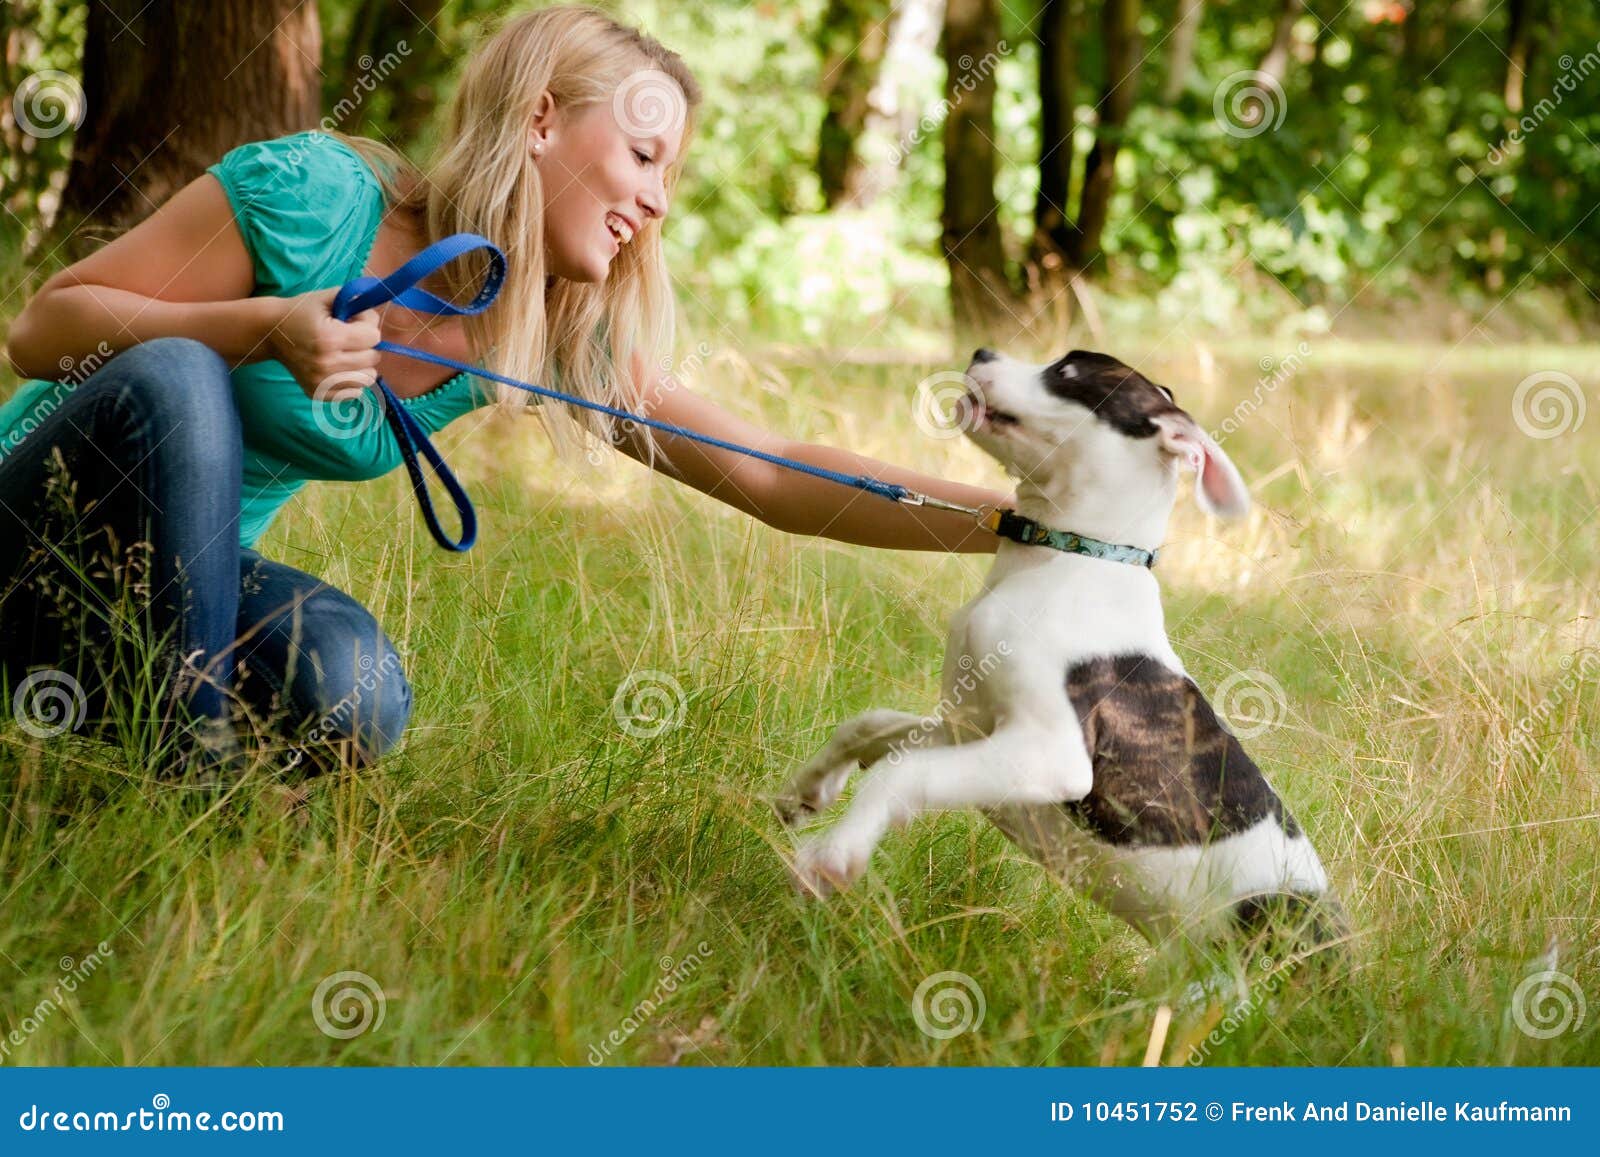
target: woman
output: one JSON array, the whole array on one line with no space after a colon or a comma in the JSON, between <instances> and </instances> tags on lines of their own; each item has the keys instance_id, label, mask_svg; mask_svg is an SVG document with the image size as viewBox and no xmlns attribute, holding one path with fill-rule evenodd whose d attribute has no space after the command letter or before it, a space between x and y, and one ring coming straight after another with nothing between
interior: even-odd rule
<instances>
[{"instance_id":1,"label":"woman","mask_svg":"<svg viewBox=\"0 0 1600 1157\"><path fill-rule=\"evenodd\" d=\"M470 59L453 102L441 153L423 173L374 142L312 132L236 148L137 227L46 282L12 325L8 349L17 373L38 377L0 410L0 501L9 530L0 546L0 652L12 687L41 672L83 688L77 715L95 721L137 714L116 593L132 584L160 646L148 698L177 705L203 760L233 760L234 713L269 721L321 765L369 762L398 741L410 711L410 690L391 643L370 613L349 596L252 549L283 503L308 479L362 480L388 473L401 459L370 387L379 373L428 432L494 399L471 377L374 349L380 337L568 390L715 436L854 474L869 474L970 506L999 506L1002 493L944 482L828 447L789 443L650 372L671 349L671 295L659 236L700 92L682 60L655 41L591 9L563 6L512 19ZM989 551L995 540L962 515L896 505L735 453L636 427L613 438L630 455L779 529L888 548ZM392 305L339 322L329 313L336 288L362 273L387 274L432 241L455 232L478 232L505 249L511 269L495 306L472 318L421 316ZM614 433L590 410L542 404L537 413L560 449ZM434 288L465 300L481 271L462 260ZM500 386L500 405L523 407L531 396Z\"/></svg>"}]
</instances>

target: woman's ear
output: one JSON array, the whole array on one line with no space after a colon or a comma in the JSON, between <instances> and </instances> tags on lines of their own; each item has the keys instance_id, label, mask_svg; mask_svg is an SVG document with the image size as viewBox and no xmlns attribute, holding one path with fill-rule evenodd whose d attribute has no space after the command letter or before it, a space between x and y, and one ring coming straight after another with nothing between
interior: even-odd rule
<instances>
[{"instance_id":1,"label":"woman's ear","mask_svg":"<svg viewBox=\"0 0 1600 1157\"><path fill-rule=\"evenodd\" d=\"M556 125L556 106L552 94L547 90L541 93L535 104L529 124L528 137L528 151L535 158L540 157L549 146L549 138Z\"/></svg>"},{"instance_id":2,"label":"woman's ear","mask_svg":"<svg viewBox=\"0 0 1600 1157\"><path fill-rule=\"evenodd\" d=\"M1251 503L1249 492L1235 466L1214 440L1199 427L1187 413L1172 411L1151 418L1158 430L1158 442L1162 450L1176 457L1196 473L1196 502L1207 513L1230 518L1242 517L1249 510Z\"/></svg>"}]
</instances>

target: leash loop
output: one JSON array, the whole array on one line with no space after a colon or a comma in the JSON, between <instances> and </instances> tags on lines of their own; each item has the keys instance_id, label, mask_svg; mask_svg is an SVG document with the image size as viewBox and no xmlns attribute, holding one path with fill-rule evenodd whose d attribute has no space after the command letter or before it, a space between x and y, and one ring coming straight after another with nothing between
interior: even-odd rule
<instances>
[{"instance_id":1,"label":"leash loop","mask_svg":"<svg viewBox=\"0 0 1600 1157\"><path fill-rule=\"evenodd\" d=\"M345 284L336 296L330 312L336 319L344 321L366 310L393 303L417 312L445 316L469 316L483 312L498 296L507 272L506 258L500 249L481 236L461 232L431 244L384 278L361 276ZM394 435L426 524L434 540L445 549L461 553L471 548L477 538L476 512L465 490L428 437L425 430L380 376L376 381L385 418ZM419 287L417 283L464 254L485 249L489 255L489 268L482 286L471 302L459 306ZM429 464L456 508L460 526L460 538L450 538L438 519L418 454ZM410 355L408 347L380 341L377 348Z\"/></svg>"}]
</instances>

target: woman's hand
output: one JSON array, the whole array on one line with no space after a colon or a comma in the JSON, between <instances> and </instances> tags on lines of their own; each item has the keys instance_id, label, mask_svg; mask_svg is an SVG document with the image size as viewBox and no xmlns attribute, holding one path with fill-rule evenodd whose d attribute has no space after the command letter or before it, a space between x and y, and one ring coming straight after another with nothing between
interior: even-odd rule
<instances>
[{"instance_id":1,"label":"woman's hand","mask_svg":"<svg viewBox=\"0 0 1600 1157\"><path fill-rule=\"evenodd\" d=\"M334 318L331 311L338 289L326 289L283 299L281 316L266 337L271 356L283 364L310 398L326 401L352 396L371 386L376 381L380 352L375 348L382 336L379 311L370 308L345 322Z\"/></svg>"}]
</instances>

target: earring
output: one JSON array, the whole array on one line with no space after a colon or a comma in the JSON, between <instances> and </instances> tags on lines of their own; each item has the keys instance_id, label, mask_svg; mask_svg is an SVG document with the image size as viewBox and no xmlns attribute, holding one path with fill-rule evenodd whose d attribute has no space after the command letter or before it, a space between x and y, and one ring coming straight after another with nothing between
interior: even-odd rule
<instances>
[{"instance_id":1,"label":"earring","mask_svg":"<svg viewBox=\"0 0 1600 1157\"><path fill-rule=\"evenodd\" d=\"M532 155L536 158L541 157L545 147L543 141L536 139L531 144L531 149Z\"/></svg>"}]
</instances>

